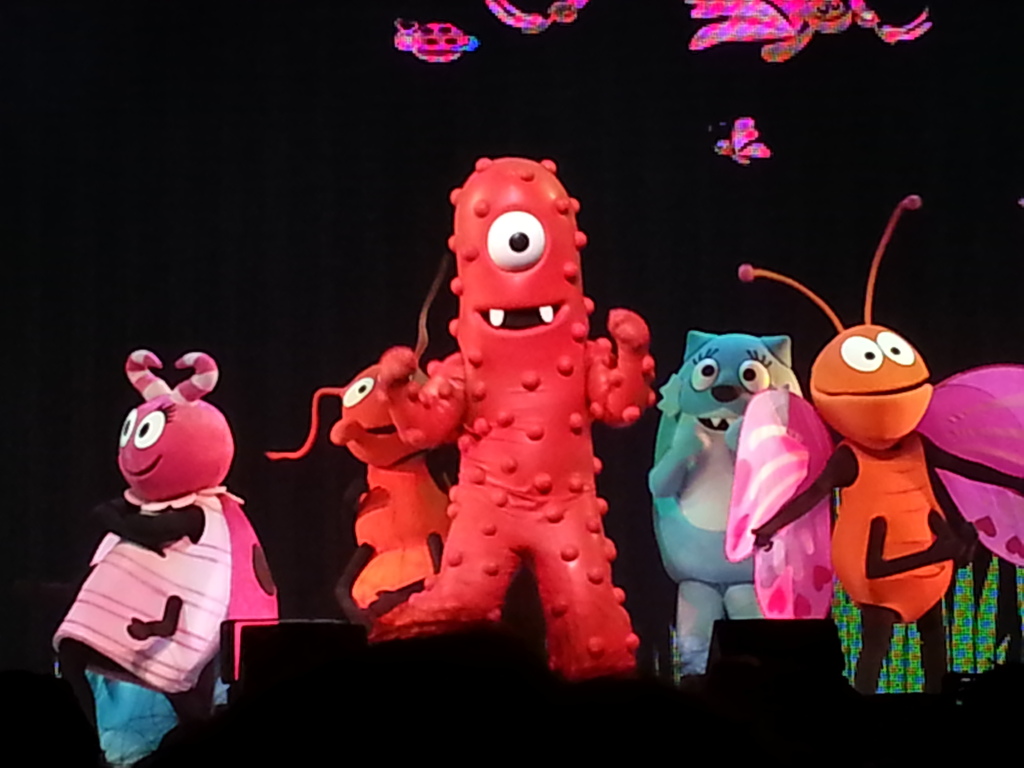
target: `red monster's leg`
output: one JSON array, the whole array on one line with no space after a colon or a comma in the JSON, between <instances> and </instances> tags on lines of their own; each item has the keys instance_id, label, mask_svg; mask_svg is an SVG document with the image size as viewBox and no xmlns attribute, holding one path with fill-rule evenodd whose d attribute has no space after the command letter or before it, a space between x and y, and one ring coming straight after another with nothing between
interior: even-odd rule
<instances>
[{"instance_id":1,"label":"red monster's leg","mask_svg":"<svg viewBox=\"0 0 1024 768\"><path fill-rule=\"evenodd\" d=\"M501 526L502 510L494 506L482 490L459 487L458 501L451 505L455 513L445 546L439 573L426 579L424 591L410 596L409 601L381 617L371 634L371 640L375 641L456 631L474 624L497 622L501 620L501 607L512 577L519 567L519 559L512 549L513 536L519 533L508 526Z\"/></svg>"},{"instance_id":2,"label":"red monster's leg","mask_svg":"<svg viewBox=\"0 0 1024 768\"><path fill-rule=\"evenodd\" d=\"M630 672L635 669L635 651L640 641L633 632L629 616L622 604L625 597L623 592L612 585L610 563L615 557L615 545L604 536L598 499L590 494L570 501L551 501L535 524L540 530L533 531L533 564L547 623L549 665L567 678L576 680Z\"/></svg>"}]
</instances>

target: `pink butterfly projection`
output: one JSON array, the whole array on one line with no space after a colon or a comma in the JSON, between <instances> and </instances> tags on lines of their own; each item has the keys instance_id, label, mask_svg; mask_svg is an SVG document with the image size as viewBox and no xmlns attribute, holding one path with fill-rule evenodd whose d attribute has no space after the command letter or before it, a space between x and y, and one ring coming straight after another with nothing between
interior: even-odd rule
<instances>
[{"instance_id":1,"label":"pink butterfly projection","mask_svg":"<svg viewBox=\"0 0 1024 768\"><path fill-rule=\"evenodd\" d=\"M927 9L905 27L880 26L877 14L866 6L863 0L685 0L691 7L691 17L695 19L725 19L704 26L691 38L689 50L700 51L724 42L746 42L779 41L763 46L761 54L765 61L776 63L787 61L806 46L815 32L830 34L844 32L854 21L858 26L871 29L884 41L890 44L916 39L930 28Z\"/></svg>"},{"instance_id":2,"label":"pink butterfly projection","mask_svg":"<svg viewBox=\"0 0 1024 768\"><path fill-rule=\"evenodd\" d=\"M730 157L735 161L743 165L749 165L751 158L764 159L771 157L771 151L764 143L755 141L759 135L753 118L743 117L736 120L731 132L731 138L727 140L721 140L716 143L715 150L718 154Z\"/></svg>"},{"instance_id":3,"label":"pink butterfly projection","mask_svg":"<svg viewBox=\"0 0 1024 768\"><path fill-rule=\"evenodd\" d=\"M507 0L485 0L486 6L500 21L509 26L519 29L525 34L539 34L555 23L568 24L576 20L579 11L586 5L589 0L561 0L553 3L549 8L546 16L537 13L523 12L515 5Z\"/></svg>"}]
</instances>

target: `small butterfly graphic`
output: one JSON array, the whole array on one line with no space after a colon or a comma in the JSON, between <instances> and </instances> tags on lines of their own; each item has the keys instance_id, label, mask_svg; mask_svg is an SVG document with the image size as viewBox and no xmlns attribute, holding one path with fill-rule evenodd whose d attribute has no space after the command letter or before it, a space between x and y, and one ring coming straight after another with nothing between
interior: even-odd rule
<instances>
[{"instance_id":1,"label":"small butterfly graphic","mask_svg":"<svg viewBox=\"0 0 1024 768\"><path fill-rule=\"evenodd\" d=\"M743 117L736 120L732 129L730 140L721 140L716 143L715 150L718 154L730 157L740 164L749 165L751 158L763 159L771 157L771 151L764 143L755 141L759 135L753 118Z\"/></svg>"}]
</instances>

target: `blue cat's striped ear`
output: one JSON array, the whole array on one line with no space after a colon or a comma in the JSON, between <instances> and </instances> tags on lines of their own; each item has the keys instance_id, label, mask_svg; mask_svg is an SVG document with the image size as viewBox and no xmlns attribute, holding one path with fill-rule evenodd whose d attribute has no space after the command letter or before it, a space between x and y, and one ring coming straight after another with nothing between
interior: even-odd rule
<instances>
[{"instance_id":1,"label":"blue cat's striped ear","mask_svg":"<svg viewBox=\"0 0 1024 768\"><path fill-rule=\"evenodd\" d=\"M680 412L679 398L682 390L682 381L677 374L672 374L664 386L660 389L661 399L657 405L658 409L668 416L673 418L677 416Z\"/></svg>"},{"instance_id":2,"label":"blue cat's striped ear","mask_svg":"<svg viewBox=\"0 0 1024 768\"><path fill-rule=\"evenodd\" d=\"M697 330L690 330L687 335L684 353L684 363L704 346L717 337L717 335L704 332Z\"/></svg>"},{"instance_id":3,"label":"blue cat's striped ear","mask_svg":"<svg viewBox=\"0 0 1024 768\"><path fill-rule=\"evenodd\" d=\"M760 341L766 346L775 358L788 368L792 368L792 356L791 352L792 344L792 339L788 336L782 335L780 336L774 336L760 337Z\"/></svg>"}]
</instances>

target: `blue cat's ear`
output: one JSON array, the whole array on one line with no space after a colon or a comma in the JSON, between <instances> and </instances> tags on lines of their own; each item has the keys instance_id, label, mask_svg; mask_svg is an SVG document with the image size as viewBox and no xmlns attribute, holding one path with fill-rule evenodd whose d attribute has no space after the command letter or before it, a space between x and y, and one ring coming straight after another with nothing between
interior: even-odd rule
<instances>
[{"instance_id":1,"label":"blue cat's ear","mask_svg":"<svg viewBox=\"0 0 1024 768\"><path fill-rule=\"evenodd\" d=\"M690 330L687 335L686 344L684 352L684 363L700 349L705 345L717 337L717 335L695 330Z\"/></svg>"},{"instance_id":2,"label":"blue cat's ear","mask_svg":"<svg viewBox=\"0 0 1024 768\"><path fill-rule=\"evenodd\" d=\"M661 399L657 406L659 410L668 416L674 418L680 413L679 399L682 387L682 381L677 374L672 374L664 386L660 389Z\"/></svg>"},{"instance_id":3,"label":"blue cat's ear","mask_svg":"<svg viewBox=\"0 0 1024 768\"><path fill-rule=\"evenodd\" d=\"M769 349L775 358L788 368L792 368L792 356L791 352L792 344L792 339L788 336L776 336L760 337L760 341Z\"/></svg>"}]
</instances>

